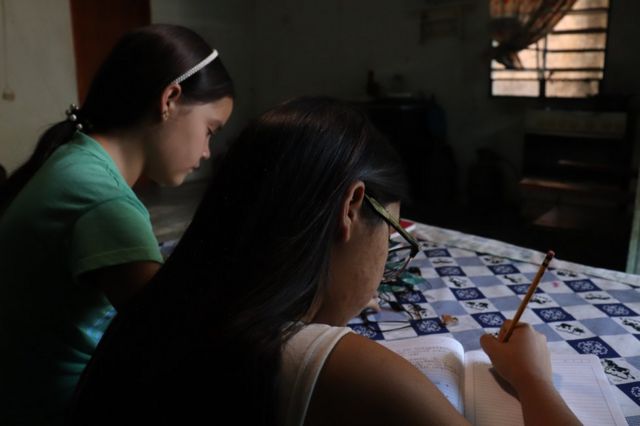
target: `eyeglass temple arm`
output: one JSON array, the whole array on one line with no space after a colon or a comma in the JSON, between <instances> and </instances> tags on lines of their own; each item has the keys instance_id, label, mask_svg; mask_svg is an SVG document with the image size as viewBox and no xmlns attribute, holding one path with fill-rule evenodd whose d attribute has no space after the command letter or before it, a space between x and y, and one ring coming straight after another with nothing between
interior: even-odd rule
<instances>
[{"instance_id":1,"label":"eyeglass temple arm","mask_svg":"<svg viewBox=\"0 0 640 426\"><path fill-rule=\"evenodd\" d=\"M420 250L420 246L417 240L402 227L377 200L365 193L365 197L366 199L378 213L382 216L384 220L403 236L411 246L411 257L415 256Z\"/></svg>"}]
</instances>

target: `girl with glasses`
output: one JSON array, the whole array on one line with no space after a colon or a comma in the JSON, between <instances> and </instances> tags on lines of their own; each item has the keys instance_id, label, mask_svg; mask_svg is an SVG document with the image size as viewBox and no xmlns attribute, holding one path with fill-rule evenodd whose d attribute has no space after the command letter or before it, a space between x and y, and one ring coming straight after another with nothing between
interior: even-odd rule
<instances>
[{"instance_id":1,"label":"girl with glasses","mask_svg":"<svg viewBox=\"0 0 640 426\"><path fill-rule=\"evenodd\" d=\"M214 177L192 223L171 257L132 308L118 314L77 389L73 422L79 425L94 419L95 407L107 401L111 409L100 418L100 424L135 422L181 424L216 420L222 416L235 424L313 425L318 424L465 424L465 420L427 378L404 359L371 340L353 333L344 325L368 303L383 278L390 234L394 231L406 185L398 158L363 114L347 104L324 98L299 98L270 109L249 125L235 142ZM519 327L508 344L499 344L491 337L482 338L499 371L523 396L526 417L531 424L541 419L567 423L575 420L553 388L544 337L527 327Z\"/></svg>"}]
</instances>

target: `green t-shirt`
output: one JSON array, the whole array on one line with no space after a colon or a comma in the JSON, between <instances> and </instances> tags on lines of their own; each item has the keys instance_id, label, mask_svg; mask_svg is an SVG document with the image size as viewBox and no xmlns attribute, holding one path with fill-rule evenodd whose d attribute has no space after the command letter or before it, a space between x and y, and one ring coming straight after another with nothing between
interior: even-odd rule
<instances>
[{"instance_id":1,"label":"green t-shirt","mask_svg":"<svg viewBox=\"0 0 640 426\"><path fill-rule=\"evenodd\" d=\"M71 141L57 149L14 200L0 219L0 424L51 424L60 422L78 379L115 312L102 292L88 285L81 285L77 279L80 274L103 267L138 261L163 262L157 241L153 234L148 212L122 177L111 158L96 141L78 131Z\"/></svg>"}]
</instances>

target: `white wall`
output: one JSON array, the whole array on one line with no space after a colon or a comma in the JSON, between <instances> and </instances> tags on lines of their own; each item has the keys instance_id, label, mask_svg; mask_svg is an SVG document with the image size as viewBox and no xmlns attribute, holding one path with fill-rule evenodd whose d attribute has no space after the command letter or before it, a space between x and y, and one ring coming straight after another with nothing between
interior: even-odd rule
<instances>
[{"instance_id":1,"label":"white wall","mask_svg":"<svg viewBox=\"0 0 640 426\"><path fill-rule=\"evenodd\" d=\"M489 97L489 57L488 6L485 0L399 0L395 1L381 0L281 0L256 2L256 62L255 89L257 110L261 110L278 101L300 94L325 94L351 99L364 98L367 69L373 69L380 82L389 84L392 74L402 74L411 90L434 95L447 113L449 139L460 167L460 181L464 187L468 167L474 161L477 148L487 147L497 152L513 165L515 180L521 167L522 157L524 113L528 108L538 108L543 105L535 99L503 99ZM632 40L640 40L640 29L631 17L640 17L640 1L612 0L609 48L603 94L640 93L638 74L640 55ZM460 6L459 31L447 36L431 38L419 44L419 13L434 4ZM632 122L638 122L638 101L637 96L632 104Z\"/></svg>"},{"instance_id":2,"label":"white wall","mask_svg":"<svg viewBox=\"0 0 640 426\"><path fill-rule=\"evenodd\" d=\"M446 111L449 137L462 172L474 158L476 148L487 143L495 143L494 133L509 131L522 120L521 112L495 105L489 107L488 58L488 8L483 1L443 1L439 3L459 4L458 29L449 35L429 38L420 43L420 14L428 4L423 0L405 0L392 2L385 0L327 0L320 2L309 0L283 0L278 2L256 2L257 18L256 62L263 65L256 77L256 102L259 109L291 96L302 94L325 94L351 99L365 98L367 69L373 70L378 81L389 88L393 74L403 75L408 90L433 95ZM510 156L520 141L507 140L500 143Z\"/></svg>"},{"instance_id":3,"label":"white wall","mask_svg":"<svg viewBox=\"0 0 640 426\"><path fill-rule=\"evenodd\" d=\"M33 150L38 137L50 125L65 118L64 112L70 103L77 102L77 93L70 13L68 0L5 0L7 19L8 75L4 77L4 70L0 66L0 81L8 78L9 85L15 94L15 101L0 100L0 163L10 172L25 161Z\"/></svg>"},{"instance_id":4,"label":"white wall","mask_svg":"<svg viewBox=\"0 0 640 426\"><path fill-rule=\"evenodd\" d=\"M420 13L428 7L424 0L405 0L391 2L387 0L327 0L320 2L309 0L282 0L278 2L256 2L257 18L256 62L263 65L256 77L256 102L259 109L291 96L302 94L325 94L351 99L364 99L367 69L373 70L378 81L390 87L393 74L402 74L409 90L433 95L447 113L449 137L462 172L474 158L476 147L495 142L494 133L508 131L522 120L522 113L499 105L489 106L488 7L484 1L441 1L437 3L459 6L458 29L449 35L429 38L420 43ZM510 156L520 141L507 140L501 143Z\"/></svg>"},{"instance_id":5,"label":"white wall","mask_svg":"<svg viewBox=\"0 0 640 426\"><path fill-rule=\"evenodd\" d=\"M277 2L256 2L257 25L256 62L263 65L256 77L257 104L262 107L291 96L303 93L325 94L350 98L364 98L367 69L373 69L377 79L388 84L393 74L403 74L410 89L433 93L443 102L457 102L461 94L467 95L464 86L452 92L448 89L466 85L466 66L477 59L473 56L486 44L485 28L476 26L463 15L460 19L465 28L460 37L442 37L420 44L419 15L425 4L424 0L406 0L391 2L387 0L327 0L320 2L309 0L284 0Z\"/></svg>"},{"instance_id":6,"label":"white wall","mask_svg":"<svg viewBox=\"0 0 640 426\"><path fill-rule=\"evenodd\" d=\"M476 148L489 147L500 153L516 167L520 168L524 111L540 105L535 100L493 99L488 96L488 8L482 0L395 0L270 0L151 0L152 22L168 22L188 26L203 35L219 51L236 84L237 91L236 108L228 127L213 149L218 150L252 116L279 101L299 94L324 94L350 99L364 98L367 69L375 70L377 80L388 85L393 74L403 74L409 90L433 94L447 113L449 137L461 169L461 182L465 181L465 169L474 161ZM32 151L37 137L46 126L64 117L64 108L77 97L68 0L6 0L9 17L10 83L16 94L15 102L0 101L0 162L11 171ZM637 94L632 101L632 122L638 125L640 81L637 77L640 66L640 55L631 42L640 38L640 29L631 17L640 16L640 1L612 0L609 49L603 92ZM419 41L420 12L430 4L461 4L460 31L456 34ZM640 137L639 126L635 133L637 142Z\"/></svg>"}]
</instances>

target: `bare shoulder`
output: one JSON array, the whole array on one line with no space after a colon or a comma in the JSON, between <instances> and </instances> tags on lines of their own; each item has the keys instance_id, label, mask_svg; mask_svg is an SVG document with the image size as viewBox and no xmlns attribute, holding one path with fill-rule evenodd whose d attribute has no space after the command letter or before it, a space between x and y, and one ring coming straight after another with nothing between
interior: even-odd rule
<instances>
[{"instance_id":1,"label":"bare shoulder","mask_svg":"<svg viewBox=\"0 0 640 426\"><path fill-rule=\"evenodd\" d=\"M310 404L305 425L324 424L365 424L369 425L384 424L466 424L465 420L427 378L408 361L381 345L364 337L350 333L341 339L329 356L319 376Z\"/></svg>"}]
</instances>

